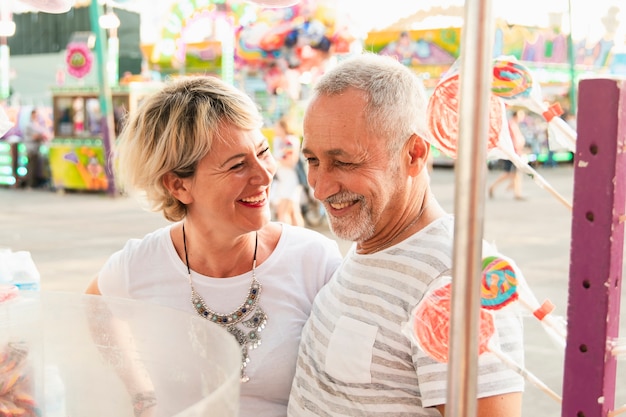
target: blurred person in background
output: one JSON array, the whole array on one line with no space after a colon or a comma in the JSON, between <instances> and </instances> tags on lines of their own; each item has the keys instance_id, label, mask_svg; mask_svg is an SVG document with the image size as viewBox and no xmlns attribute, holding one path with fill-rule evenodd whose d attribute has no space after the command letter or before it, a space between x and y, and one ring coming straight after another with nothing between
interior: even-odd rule
<instances>
[{"instance_id":1,"label":"blurred person in background","mask_svg":"<svg viewBox=\"0 0 626 417\"><path fill-rule=\"evenodd\" d=\"M38 110L35 108L31 110L30 118L24 129L23 138L23 142L26 148L28 160L27 169L27 173L25 177L25 186L29 188L35 188L44 184L46 180L44 172L44 162L40 150L41 145L50 139L50 134L44 124L41 122Z\"/></svg>"},{"instance_id":2,"label":"blurred person in background","mask_svg":"<svg viewBox=\"0 0 626 417\"><path fill-rule=\"evenodd\" d=\"M275 134L272 142L273 154L277 162L277 168L274 182L272 188L272 198L274 202L275 208L276 219L280 222L298 226L304 226L304 221L300 205L303 188L300 183L297 168L298 163L300 159L300 138L294 133L289 124L287 118L283 117L277 121L274 127Z\"/></svg>"},{"instance_id":3,"label":"blurred person in background","mask_svg":"<svg viewBox=\"0 0 626 417\"><path fill-rule=\"evenodd\" d=\"M517 168L513 162L508 159L502 160L504 172L494 180L488 189L489 198L494 198L497 187L503 183L508 183L505 190L513 190L514 200L524 200L527 198L523 195L522 184L522 174ZM514 110L509 118L508 123L509 132L512 140L515 153L520 156L524 155L526 144L526 139L519 125L524 121L526 114L524 110Z\"/></svg>"}]
</instances>

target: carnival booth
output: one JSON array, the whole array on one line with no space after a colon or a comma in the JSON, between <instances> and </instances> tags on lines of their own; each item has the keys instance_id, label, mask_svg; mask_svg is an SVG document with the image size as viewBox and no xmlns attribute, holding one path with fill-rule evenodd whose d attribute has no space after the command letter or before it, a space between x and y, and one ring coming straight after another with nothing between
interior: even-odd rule
<instances>
[{"instance_id":1,"label":"carnival booth","mask_svg":"<svg viewBox=\"0 0 626 417\"><path fill-rule=\"evenodd\" d=\"M109 185L105 170L106 159L103 132L104 119L100 109L99 92L98 87L54 87L52 91L53 102L54 136L49 145L49 160L53 187L57 189L98 191L106 191ZM128 112L133 111L145 96L155 91L160 84L156 83L131 83L112 88L112 102L116 135L120 131L123 116Z\"/></svg>"},{"instance_id":2,"label":"carnival booth","mask_svg":"<svg viewBox=\"0 0 626 417\"><path fill-rule=\"evenodd\" d=\"M17 187L24 187L28 172L28 154L24 140L24 129L30 122L32 110L37 109L38 124L46 132L46 137L50 138L52 130L52 109L46 106L36 107L28 105L17 105L15 106L0 106L0 131L6 131L0 138L0 186ZM38 179L40 183L36 186L43 186L49 181L49 168L47 163L48 145L48 138L39 146L40 160Z\"/></svg>"},{"instance_id":3,"label":"carnival booth","mask_svg":"<svg viewBox=\"0 0 626 417\"><path fill-rule=\"evenodd\" d=\"M0 107L0 131L6 131L0 138L0 185L15 187L19 185L22 178L26 175L27 157L26 147L20 142L20 132L18 120L19 116L19 109L14 107Z\"/></svg>"}]
</instances>

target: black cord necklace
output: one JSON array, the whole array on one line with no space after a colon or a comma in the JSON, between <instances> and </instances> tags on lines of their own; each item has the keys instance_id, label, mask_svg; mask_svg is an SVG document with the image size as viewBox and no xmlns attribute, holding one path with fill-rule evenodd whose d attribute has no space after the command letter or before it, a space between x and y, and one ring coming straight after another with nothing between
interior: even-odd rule
<instances>
[{"instance_id":1,"label":"black cord necklace","mask_svg":"<svg viewBox=\"0 0 626 417\"><path fill-rule=\"evenodd\" d=\"M255 232L255 243L252 267L252 279L247 297L241 305L234 311L226 314L216 312L209 308L204 300L195 289L192 280L191 270L189 264L185 228L184 223L182 227L185 259L188 275L188 279L191 290L191 302L198 315L212 322L222 326L235 337L242 349L241 381L246 383L250 378L245 374L245 369L250 360L248 350L257 348L261 342L259 334L267 322L267 316L258 304L261 291L261 285L256 278L256 268L258 241L258 233Z\"/></svg>"}]
</instances>

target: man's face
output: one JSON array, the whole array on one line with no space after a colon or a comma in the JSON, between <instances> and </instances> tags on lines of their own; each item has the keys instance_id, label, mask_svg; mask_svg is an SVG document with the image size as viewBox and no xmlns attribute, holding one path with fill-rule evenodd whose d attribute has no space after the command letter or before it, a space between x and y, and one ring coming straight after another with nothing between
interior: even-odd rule
<instances>
[{"instance_id":1,"label":"man's face","mask_svg":"<svg viewBox=\"0 0 626 417\"><path fill-rule=\"evenodd\" d=\"M380 229L394 218L394 197L401 188L402 181L397 168L397 164L391 161L383 140L369 133L367 129L367 118L363 111L366 101L362 92L350 89L341 94L317 97L308 107L304 121L303 153L309 165L308 176L309 183L314 190L314 196L323 203L326 209L332 231L340 238L359 242L363 242L373 238Z\"/></svg>"}]
</instances>

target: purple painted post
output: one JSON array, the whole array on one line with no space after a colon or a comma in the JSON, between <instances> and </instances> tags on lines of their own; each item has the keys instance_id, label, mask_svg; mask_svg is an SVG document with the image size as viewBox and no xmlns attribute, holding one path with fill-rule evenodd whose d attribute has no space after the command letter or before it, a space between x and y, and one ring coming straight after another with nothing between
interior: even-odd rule
<instances>
[{"instance_id":1,"label":"purple painted post","mask_svg":"<svg viewBox=\"0 0 626 417\"><path fill-rule=\"evenodd\" d=\"M562 417L603 417L615 407L616 360L609 352L606 341L618 336L623 254L626 195L626 80L606 79L590 79L579 82L579 101L577 125L577 147L575 159L568 309L567 313L568 329L564 371Z\"/></svg>"}]
</instances>

